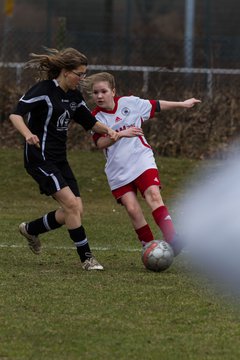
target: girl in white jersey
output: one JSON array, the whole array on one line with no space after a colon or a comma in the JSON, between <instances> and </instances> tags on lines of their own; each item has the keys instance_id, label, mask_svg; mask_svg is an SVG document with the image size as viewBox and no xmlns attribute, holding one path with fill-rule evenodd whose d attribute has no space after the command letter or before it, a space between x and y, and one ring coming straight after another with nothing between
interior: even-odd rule
<instances>
[{"instance_id":1,"label":"girl in white jersey","mask_svg":"<svg viewBox=\"0 0 240 360\"><path fill-rule=\"evenodd\" d=\"M136 135L136 128L141 128L143 122L153 117L155 113L161 110L166 110L178 108L191 108L201 101L193 98L180 102L157 100L145 100L138 97L132 96L115 97L115 81L113 76L108 73L98 73L87 78L85 82L87 88L91 93L94 103L98 106L94 109L93 114L98 121L108 126L119 133L121 137L116 141L112 140L104 135L95 132L93 136L95 142L98 148L104 150L106 157L106 163L105 170L110 187L113 195L126 209L138 237L143 246L150 241L154 239L152 232L145 218L137 198L137 190L139 190L149 206L153 217L163 234L165 240L172 246L175 257L181 251L182 245L176 234L172 220L167 208L164 204L160 191L161 184L158 171L151 146L148 143L143 134Z\"/></svg>"}]
</instances>

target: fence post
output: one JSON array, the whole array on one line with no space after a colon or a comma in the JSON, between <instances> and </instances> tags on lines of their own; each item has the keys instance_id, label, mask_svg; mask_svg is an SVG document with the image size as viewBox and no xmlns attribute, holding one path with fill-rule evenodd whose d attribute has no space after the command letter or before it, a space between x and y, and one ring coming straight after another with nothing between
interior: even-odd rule
<instances>
[{"instance_id":1,"label":"fence post","mask_svg":"<svg viewBox=\"0 0 240 360\"><path fill-rule=\"evenodd\" d=\"M46 13L47 11L46 18L46 36L47 46L50 47L51 47L52 37L52 28L51 24L52 18L52 0L47 0L47 4Z\"/></svg>"},{"instance_id":2,"label":"fence post","mask_svg":"<svg viewBox=\"0 0 240 360\"><path fill-rule=\"evenodd\" d=\"M146 94L148 91L149 78L149 74L148 70L144 70L143 73L143 85L142 90L143 94Z\"/></svg>"},{"instance_id":3,"label":"fence post","mask_svg":"<svg viewBox=\"0 0 240 360\"><path fill-rule=\"evenodd\" d=\"M209 98L212 98L213 94L213 73L211 69L208 69L207 74L207 93Z\"/></svg>"}]
</instances>

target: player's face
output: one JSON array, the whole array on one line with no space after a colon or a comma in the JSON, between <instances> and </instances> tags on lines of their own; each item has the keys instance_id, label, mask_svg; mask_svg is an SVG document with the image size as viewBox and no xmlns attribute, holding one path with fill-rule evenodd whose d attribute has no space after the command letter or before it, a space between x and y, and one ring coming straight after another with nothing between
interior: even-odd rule
<instances>
[{"instance_id":1,"label":"player's face","mask_svg":"<svg viewBox=\"0 0 240 360\"><path fill-rule=\"evenodd\" d=\"M104 108L108 110L113 110L114 106L115 106L114 99L115 93L115 89L112 89L107 81L101 81L93 84L92 91L92 96L93 100L97 106Z\"/></svg>"},{"instance_id":2,"label":"player's face","mask_svg":"<svg viewBox=\"0 0 240 360\"><path fill-rule=\"evenodd\" d=\"M66 81L67 82L66 84L68 88L69 89L74 90L79 86L80 82L84 79L86 75L87 67L84 65L80 65L79 67L73 70L67 72Z\"/></svg>"}]
</instances>

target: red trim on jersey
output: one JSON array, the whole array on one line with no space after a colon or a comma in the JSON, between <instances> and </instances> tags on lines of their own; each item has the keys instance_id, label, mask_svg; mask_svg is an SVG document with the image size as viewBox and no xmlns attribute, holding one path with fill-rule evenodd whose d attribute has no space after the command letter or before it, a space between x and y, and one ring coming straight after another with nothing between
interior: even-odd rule
<instances>
[{"instance_id":1,"label":"red trim on jersey","mask_svg":"<svg viewBox=\"0 0 240 360\"><path fill-rule=\"evenodd\" d=\"M103 112L111 114L114 114L116 111L118 106L118 102L121 97L114 97L114 101L115 105L113 110L108 110L104 108L102 108L98 106L92 110L92 115L95 116L96 116L98 112ZM92 137L94 142L95 142L95 145L97 145L97 140L98 142L99 138L107 136L106 134L102 134L94 133Z\"/></svg>"},{"instance_id":2,"label":"red trim on jersey","mask_svg":"<svg viewBox=\"0 0 240 360\"><path fill-rule=\"evenodd\" d=\"M101 111L101 108L99 107L97 107L93 109L92 112L93 117L94 116L99 112Z\"/></svg>"},{"instance_id":3,"label":"red trim on jersey","mask_svg":"<svg viewBox=\"0 0 240 360\"><path fill-rule=\"evenodd\" d=\"M138 136L138 137L143 145L144 146L148 148L152 149L152 148L149 144L145 142L143 137L142 136ZM143 125L143 120L141 117L141 122Z\"/></svg>"},{"instance_id":4,"label":"red trim on jersey","mask_svg":"<svg viewBox=\"0 0 240 360\"><path fill-rule=\"evenodd\" d=\"M92 115L95 116L96 116L98 112L104 112L109 114L113 114L117 111L118 103L119 99L126 96L120 96L118 97L114 97L114 101L115 105L113 110L108 110L104 108L102 108L98 106L92 110ZM155 100L149 100L150 104L151 102L152 108L150 114L150 118L154 117L157 106L157 101ZM97 145L98 138L103 137L107 135L103 134L94 133L92 137L96 145ZM141 141L144 146L149 148L152 149L152 148L149 144L145 142L141 136L139 136L140 141ZM143 124L143 119L141 119L141 123Z\"/></svg>"},{"instance_id":5,"label":"red trim on jersey","mask_svg":"<svg viewBox=\"0 0 240 360\"><path fill-rule=\"evenodd\" d=\"M155 114L155 113L157 106L157 101L155 100L149 100L152 106L151 113L150 114L150 118L152 118Z\"/></svg>"},{"instance_id":6,"label":"red trim on jersey","mask_svg":"<svg viewBox=\"0 0 240 360\"><path fill-rule=\"evenodd\" d=\"M109 114L114 114L116 111L118 106L118 102L121 97L124 97L122 96L120 97L114 97L114 101L115 105L113 110L108 110L104 108L97 106L97 107L93 109L92 113L94 116L99 112L101 111Z\"/></svg>"},{"instance_id":7,"label":"red trim on jersey","mask_svg":"<svg viewBox=\"0 0 240 360\"><path fill-rule=\"evenodd\" d=\"M104 134L94 133L92 136L93 142L94 140L95 145L97 145L97 141L100 139L98 138L105 137L107 136L107 134Z\"/></svg>"},{"instance_id":8,"label":"red trim on jersey","mask_svg":"<svg viewBox=\"0 0 240 360\"><path fill-rule=\"evenodd\" d=\"M97 106L97 107L93 109L92 113L94 116L99 112L101 111L106 113L113 114L116 112L118 104L119 99L127 96L121 96L117 97L114 97L114 101L115 105L113 110L108 110L104 108ZM150 113L150 117L151 119L154 115L157 107L157 101L155 100L149 100L150 104L151 102L152 108Z\"/></svg>"},{"instance_id":9,"label":"red trim on jersey","mask_svg":"<svg viewBox=\"0 0 240 360\"><path fill-rule=\"evenodd\" d=\"M142 136L138 136L140 140L143 145L144 146L148 148L152 149L152 148L149 144L145 142Z\"/></svg>"}]
</instances>

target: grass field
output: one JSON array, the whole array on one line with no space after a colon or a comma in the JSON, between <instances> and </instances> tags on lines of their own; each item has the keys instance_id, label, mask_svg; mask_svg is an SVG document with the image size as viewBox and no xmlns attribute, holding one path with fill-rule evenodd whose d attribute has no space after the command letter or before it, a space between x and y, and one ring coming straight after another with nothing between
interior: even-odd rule
<instances>
[{"instance_id":1,"label":"grass field","mask_svg":"<svg viewBox=\"0 0 240 360\"><path fill-rule=\"evenodd\" d=\"M42 236L43 251L41 256L34 256L28 249L24 240L18 233L18 224L42 215L56 206L55 201L39 195L37 187L33 181L25 172L22 165L22 152L18 150L0 150L0 214L1 228L0 251L0 360L96 360L134 359L147 360L171 360L240 359L240 338L239 313L231 304L211 290L207 283L195 281L191 274L191 269L184 254L180 255L166 272L155 273L145 270L141 262L140 247L123 208L116 204L110 193L103 170L105 160L100 152L70 152L69 159L79 180L85 211L83 222L91 245L97 258L104 264L105 272L85 272L81 269L76 252L64 228ZM174 217L174 199L179 193L184 180L198 163L188 160L157 158L164 188L163 196ZM145 211L156 237L160 237L148 211Z\"/></svg>"}]
</instances>

